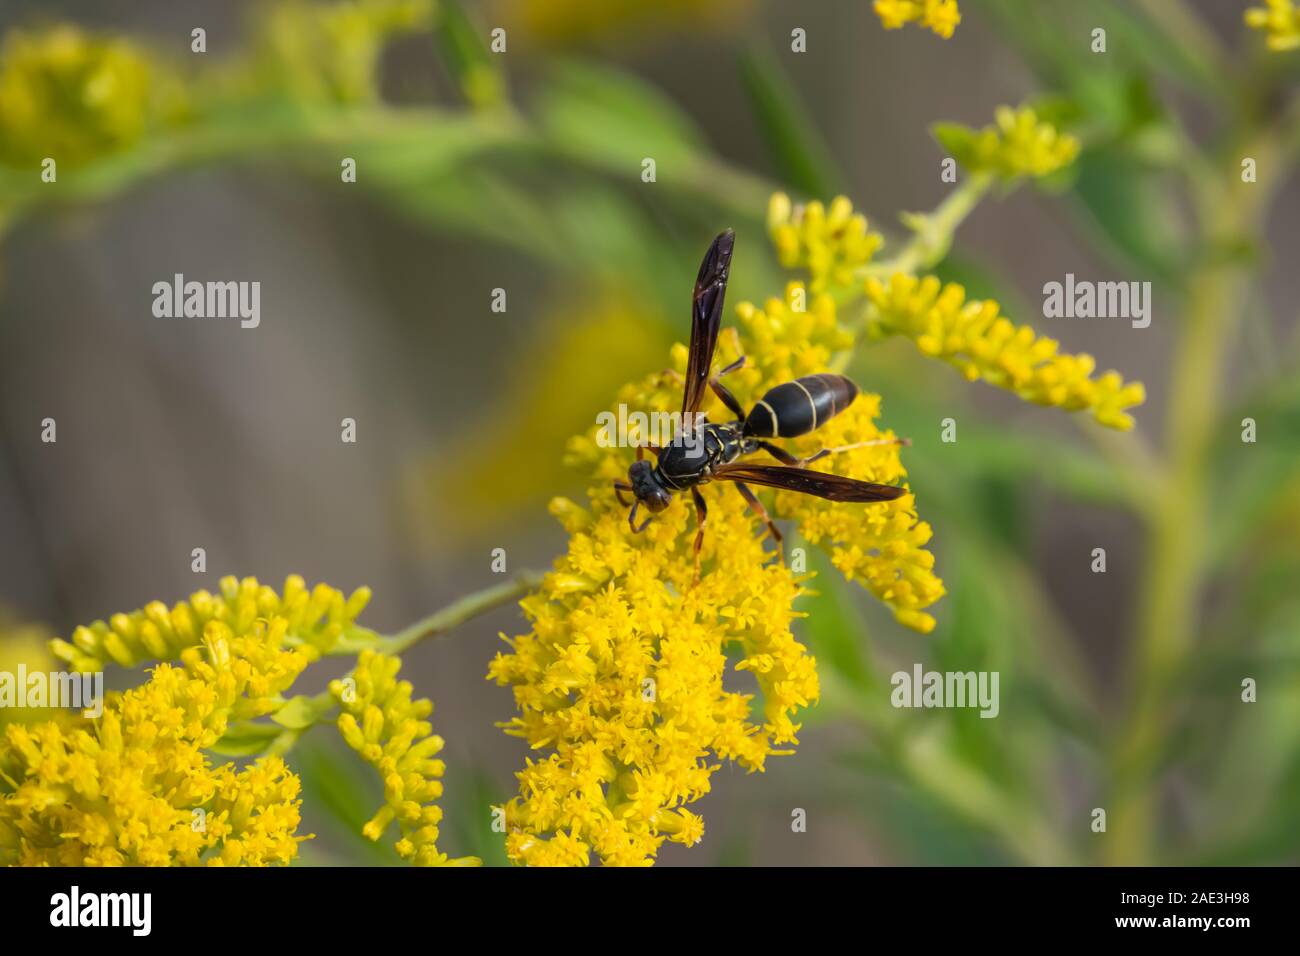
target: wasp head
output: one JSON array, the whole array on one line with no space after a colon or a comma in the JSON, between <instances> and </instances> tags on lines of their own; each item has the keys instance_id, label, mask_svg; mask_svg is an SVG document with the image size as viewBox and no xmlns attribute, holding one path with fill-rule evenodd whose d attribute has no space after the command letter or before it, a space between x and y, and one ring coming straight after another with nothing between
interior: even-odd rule
<instances>
[{"instance_id":1,"label":"wasp head","mask_svg":"<svg viewBox=\"0 0 1300 956\"><path fill-rule=\"evenodd\" d=\"M637 501L653 513L659 513L666 509L671 502L671 494L663 485L656 474L654 466L647 460L638 460L631 465L629 472L629 481Z\"/></svg>"}]
</instances>

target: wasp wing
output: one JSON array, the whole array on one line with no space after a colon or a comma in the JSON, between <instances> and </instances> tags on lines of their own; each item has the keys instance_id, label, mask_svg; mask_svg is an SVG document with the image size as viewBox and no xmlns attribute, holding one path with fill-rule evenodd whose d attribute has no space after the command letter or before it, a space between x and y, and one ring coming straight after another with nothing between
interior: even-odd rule
<instances>
[{"instance_id":1,"label":"wasp wing","mask_svg":"<svg viewBox=\"0 0 1300 956\"><path fill-rule=\"evenodd\" d=\"M713 478L780 488L834 501L853 502L872 502L892 500L907 494L907 488L864 481L797 467L744 464L730 464L714 468Z\"/></svg>"},{"instance_id":2,"label":"wasp wing","mask_svg":"<svg viewBox=\"0 0 1300 956\"><path fill-rule=\"evenodd\" d=\"M692 325L682 410L683 415L697 412L706 394L716 344L722 319L725 294L734 242L734 232L728 229L715 238L702 262L695 285L692 306Z\"/></svg>"}]
</instances>

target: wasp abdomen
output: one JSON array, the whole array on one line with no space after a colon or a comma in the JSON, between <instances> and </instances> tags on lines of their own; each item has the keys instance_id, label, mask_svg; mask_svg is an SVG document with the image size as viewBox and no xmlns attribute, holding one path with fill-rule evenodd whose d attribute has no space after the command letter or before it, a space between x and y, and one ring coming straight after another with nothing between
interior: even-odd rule
<instances>
[{"instance_id":1,"label":"wasp abdomen","mask_svg":"<svg viewBox=\"0 0 1300 956\"><path fill-rule=\"evenodd\" d=\"M844 376L832 374L820 374L805 377L773 387L758 402L749 413L745 421L744 430L747 435L765 438L777 437L790 438L807 434L849 406L858 393L856 384Z\"/></svg>"}]
</instances>

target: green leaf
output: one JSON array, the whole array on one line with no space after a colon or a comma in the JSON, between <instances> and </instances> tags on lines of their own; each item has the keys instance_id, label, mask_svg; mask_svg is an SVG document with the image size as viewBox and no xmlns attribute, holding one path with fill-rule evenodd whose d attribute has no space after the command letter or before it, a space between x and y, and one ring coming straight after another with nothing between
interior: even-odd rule
<instances>
[{"instance_id":1,"label":"green leaf","mask_svg":"<svg viewBox=\"0 0 1300 956\"><path fill-rule=\"evenodd\" d=\"M435 8L435 37L436 45L454 80L467 102L476 107L496 106L504 100L505 88L505 77L500 67L501 57L492 55L484 39L482 28L471 19L461 4L455 0L439 0Z\"/></svg>"},{"instance_id":2,"label":"green leaf","mask_svg":"<svg viewBox=\"0 0 1300 956\"><path fill-rule=\"evenodd\" d=\"M545 137L564 153L618 172L630 182L639 182L642 159L654 158L659 177L669 178L677 167L693 164L706 149L702 135L686 115L669 99L651 86L621 71L569 59L554 63L542 85L536 105L536 118Z\"/></svg>"},{"instance_id":3,"label":"green leaf","mask_svg":"<svg viewBox=\"0 0 1300 956\"><path fill-rule=\"evenodd\" d=\"M984 0L983 9L991 16L999 37L1021 53L1042 84L1085 96L1090 102L1090 116L1106 101L1105 85L1108 75L1138 68L1171 80L1209 99L1223 99L1226 85L1217 65L1200 55L1174 33L1179 25L1170 21L1158 21L1132 10L1132 5L1111 0L1093 0L1088 4L1056 4L1033 0ZM1095 55L1091 49L1091 29L1103 25L1107 31L1107 53Z\"/></svg>"},{"instance_id":4,"label":"green leaf","mask_svg":"<svg viewBox=\"0 0 1300 956\"><path fill-rule=\"evenodd\" d=\"M1146 274L1171 286L1180 286L1185 279L1188 251L1172 238L1189 234L1166 180L1138 162L1113 150L1085 150L1076 163L1078 174L1073 195L1077 200L1076 208L1092 239L1116 264L1130 269L1136 264Z\"/></svg>"},{"instance_id":5,"label":"green leaf","mask_svg":"<svg viewBox=\"0 0 1300 956\"><path fill-rule=\"evenodd\" d=\"M842 192L844 179L828 146L812 122L796 91L773 54L765 45L751 44L738 57L742 83L756 117L759 128L783 181L808 196L826 199Z\"/></svg>"},{"instance_id":6,"label":"green leaf","mask_svg":"<svg viewBox=\"0 0 1300 956\"><path fill-rule=\"evenodd\" d=\"M301 780L303 793L303 813L315 830L329 829L330 844L348 852L356 861L369 865L400 865L401 861L393 848L391 837L372 842L362 834L362 828L385 799L375 777L364 769L354 754L344 746L337 736L316 732L306 736L292 752L291 763Z\"/></svg>"},{"instance_id":7,"label":"green leaf","mask_svg":"<svg viewBox=\"0 0 1300 956\"><path fill-rule=\"evenodd\" d=\"M1300 494L1300 376L1291 373L1254 392L1224 414L1217 438L1214 460L1223 464L1218 473L1218 491L1210 517L1217 546L1214 558L1217 567L1236 567L1241 553L1257 541L1268 542L1272 523L1284 520ZM1255 421L1256 442L1242 442L1242 421L1248 417Z\"/></svg>"},{"instance_id":8,"label":"green leaf","mask_svg":"<svg viewBox=\"0 0 1300 956\"><path fill-rule=\"evenodd\" d=\"M1118 3L1113 0L1094 0L1101 9L1096 15L1089 13L1096 20L1104 19L1108 33L1108 50L1113 51L1155 73L1172 80L1208 98L1223 98L1226 90L1224 79L1211 60L1197 54L1187 42L1183 42L1171 32L1175 24L1154 19L1147 13L1138 11L1129 3ZM1189 19L1197 15L1193 12L1188 12Z\"/></svg>"},{"instance_id":9,"label":"green leaf","mask_svg":"<svg viewBox=\"0 0 1300 956\"><path fill-rule=\"evenodd\" d=\"M506 866L510 864L505 852L505 833L494 830L495 809L503 806L509 798L505 791L486 770L478 766L449 766L445 778L449 782L446 787L444 827L451 831L455 838L451 846L443 845L439 848L454 856L471 855L480 858L485 866Z\"/></svg>"},{"instance_id":10,"label":"green leaf","mask_svg":"<svg viewBox=\"0 0 1300 956\"><path fill-rule=\"evenodd\" d=\"M207 749L215 754L231 757L245 757L262 753L283 730L272 724L249 722L243 722L230 727L221 739Z\"/></svg>"},{"instance_id":11,"label":"green leaf","mask_svg":"<svg viewBox=\"0 0 1300 956\"><path fill-rule=\"evenodd\" d=\"M940 122L931 125L931 134L943 149L963 167L970 168L975 158L975 144L978 136L975 131L961 124L949 122Z\"/></svg>"},{"instance_id":12,"label":"green leaf","mask_svg":"<svg viewBox=\"0 0 1300 956\"><path fill-rule=\"evenodd\" d=\"M283 727L293 730L302 730L318 722L323 715L332 709L334 705L332 700L321 700L305 695L297 695L270 716L273 721Z\"/></svg>"},{"instance_id":13,"label":"green leaf","mask_svg":"<svg viewBox=\"0 0 1300 956\"><path fill-rule=\"evenodd\" d=\"M869 662L865 624L853 606L842 576L824 552L797 540L790 546L804 549L811 570L816 570L816 577L808 584L809 594L801 601L800 610L807 615L799 629L818 661L829 665L831 670L857 691L880 683Z\"/></svg>"}]
</instances>

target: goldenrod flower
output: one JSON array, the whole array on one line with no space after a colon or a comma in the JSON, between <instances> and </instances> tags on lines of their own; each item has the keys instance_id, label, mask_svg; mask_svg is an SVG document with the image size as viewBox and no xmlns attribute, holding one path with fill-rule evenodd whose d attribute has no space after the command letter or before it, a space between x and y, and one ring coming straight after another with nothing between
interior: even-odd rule
<instances>
[{"instance_id":1,"label":"goldenrod flower","mask_svg":"<svg viewBox=\"0 0 1300 956\"><path fill-rule=\"evenodd\" d=\"M412 700L412 684L395 678L402 664L398 658L363 649L350 680L333 680L329 689L342 708L337 724L340 733L351 748L377 770L384 787L385 804L363 828L364 836L377 841L393 821L397 821L402 835L395 846L400 856L420 866L479 865L480 861L472 857L452 859L436 848L442 811L434 802L442 793L443 760L435 759L445 742L433 733L428 719L434 709L431 700Z\"/></svg>"},{"instance_id":2,"label":"goldenrod flower","mask_svg":"<svg viewBox=\"0 0 1300 956\"><path fill-rule=\"evenodd\" d=\"M660 352L667 343L662 323L651 309L591 293L589 289L546 310L537 329L517 349L518 357L503 385L485 403L484 412L455 444L432 455L421 469L415 491L421 501L438 502L440 539L460 543L467 537L500 528L542 508L549 497L573 485L573 475L553 452L572 434L590 421L591 411L644 366L645 355ZM442 504L450 499L461 504L449 514ZM528 469L530 482L517 481L521 469ZM445 469L448 458L462 463L461 468Z\"/></svg>"},{"instance_id":3,"label":"goldenrod flower","mask_svg":"<svg viewBox=\"0 0 1300 956\"><path fill-rule=\"evenodd\" d=\"M1300 48L1300 9L1293 0L1264 0L1265 7L1253 7L1246 10L1244 15L1245 23L1253 29L1267 33L1267 46L1274 51L1285 51Z\"/></svg>"},{"instance_id":4,"label":"goldenrod flower","mask_svg":"<svg viewBox=\"0 0 1300 956\"><path fill-rule=\"evenodd\" d=\"M302 578L293 574L286 579L283 595L251 578L223 577L218 595L201 590L169 609L161 601L152 602L142 609L76 628L70 641L56 640L50 644L55 654L77 672L101 670L110 662L129 668L147 660L170 660L200 641L209 621L223 622L237 633L244 633L259 617L284 619L290 642L300 647L311 661L330 650L342 638L372 633L354 623L372 595L368 588L359 588L350 597L324 584L308 589Z\"/></svg>"},{"instance_id":5,"label":"goldenrod flower","mask_svg":"<svg viewBox=\"0 0 1300 956\"><path fill-rule=\"evenodd\" d=\"M880 235L869 231L867 219L853 210L851 201L842 196L835 198L827 209L819 200L795 207L784 193L773 194L769 204L767 226L781 265L789 269L805 269L809 274L811 291L818 294L829 288L855 286L860 268L867 264L883 242Z\"/></svg>"},{"instance_id":6,"label":"goldenrod flower","mask_svg":"<svg viewBox=\"0 0 1300 956\"><path fill-rule=\"evenodd\" d=\"M214 767L204 750L216 744L233 721L265 715L278 707L278 697L309 662L306 652L283 647L288 629L285 618L255 621L238 633L218 619L205 623L201 645L184 649L180 666L159 664L146 684L122 694L110 694L101 719L8 726L0 740L0 863L28 865L259 865L290 862L298 852L299 782L278 757L264 758L240 769L229 763Z\"/></svg>"},{"instance_id":7,"label":"goldenrod flower","mask_svg":"<svg viewBox=\"0 0 1300 956\"><path fill-rule=\"evenodd\" d=\"M672 507L638 540L629 536L625 512L594 497L592 511L560 498L551 507L572 536L569 549L539 591L521 603L533 632L509 641L512 651L493 660L488 675L499 683L513 685L519 715L505 725L508 732L550 752L519 772L520 794L506 808L510 859L533 865L586 864L593 849L608 865L648 865L665 839L692 845L703 835L701 819L683 807L707 793L718 760L731 759L750 771L763 769L767 755L789 753L798 729L792 715L819 697L815 663L789 631L800 586L793 572L766 554L738 495L712 495L704 551L706 572L694 583L691 547L694 529L684 504ZM724 682L727 670L750 670L762 697L761 710L754 716L752 696ZM726 649L734 645L740 661L729 669Z\"/></svg>"},{"instance_id":8,"label":"goldenrod flower","mask_svg":"<svg viewBox=\"0 0 1300 956\"><path fill-rule=\"evenodd\" d=\"M1034 109L1027 107L1016 108L1001 106L996 111L994 124L977 131L955 124L941 124L936 128L940 141L969 172L989 172L1005 180L1014 180L1021 177L1045 177L1071 164L1079 154L1080 144L1076 137L1060 132L1053 124L1039 118Z\"/></svg>"},{"instance_id":9,"label":"goldenrod flower","mask_svg":"<svg viewBox=\"0 0 1300 956\"><path fill-rule=\"evenodd\" d=\"M767 757L791 753L798 733L797 713L819 699L815 662L790 631L804 576L776 559L762 543L763 525L728 484L709 485L701 576L696 581L693 556L695 520L689 499L678 499L639 536L628 531L627 513L611 493L611 481L625 478L632 453L600 446L594 429L570 441L568 460L591 476L590 507L557 498L551 508L570 536L568 549L539 591L521 602L533 628L490 664L489 678L513 687L519 714L504 727L545 753L519 773L520 794L506 806L507 850L513 861L535 865L586 864L593 850L608 865L648 865L665 839L691 846L703 836L703 820L685 808L708 792L712 773L727 759L750 771L763 770ZM779 493L772 498L773 516L792 519L806 537L827 547L837 565L891 606L901 622L925 631L934 623L922 610L944 593L923 547L930 529L917 519L912 495L868 508ZM746 403L774 384L827 369L832 354L852 345L852 336L839 327L833 300L792 283L785 299L738 308L739 329L723 330L717 361L727 363L743 349L750 365L728 377L728 386ZM822 441L889 439L893 434L876 428L879 396L864 395L834 420L834 429L796 440L793 451L814 452ZM906 479L896 443L843 452L813 465L885 483ZM665 413L679 408L681 385L671 376L659 374L625 387L617 398L631 409ZM749 671L759 695L733 687L733 671ZM686 369L686 348L678 344L670 357L678 374ZM705 410L721 421L726 411L716 403Z\"/></svg>"},{"instance_id":10,"label":"goldenrod flower","mask_svg":"<svg viewBox=\"0 0 1300 956\"><path fill-rule=\"evenodd\" d=\"M1120 430L1131 429L1134 419L1124 411L1145 401L1142 383L1124 383L1118 372L1108 372L1094 379L1095 361L1089 354L1060 355L1057 341L1037 335L1031 327L1017 326L1001 315L996 301L967 300L963 287L951 283L944 285L932 275L921 279L898 272L886 284L875 278L867 279L866 293L874 308L872 330L879 335L901 335L913 341L922 353L951 363L970 381L981 379L1035 403L1071 410L1089 410L1099 423Z\"/></svg>"},{"instance_id":11,"label":"goldenrod flower","mask_svg":"<svg viewBox=\"0 0 1300 956\"><path fill-rule=\"evenodd\" d=\"M16 166L38 163L47 156L71 167L124 148L139 140L153 124L178 117L182 105L172 79L138 47L124 38L92 36L69 24L38 31L11 30L0 46L0 163Z\"/></svg>"},{"instance_id":12,"label":"goldenrod flower","mask_svg":"<svg viewBox=\"0 0 1300 956\"><path fill-rule=\"evenodd\" d=\"M956 0L875 0L874 9L885 29L897 29L912 21L946 39L952 36L961 18Z\"/></svg>"},{"instance_id":13,"label":"goldenrod flower","mask_svg":"<svg viewBox=\"0 0 1300 956\"><path fill-rule=\"evenodd\" d=\"M371 102L379 97L378 68L383 49L394 36L428 30L432 28L433 0L341 0L323 5L299 0L282 0L259 11L253 74L260 84L284 91L304 102L320 101L349 104Z\"/></svg>"},{"instance_id":14,"label":"goldenrod flower","mask_svg":"<svg viewBox=\"0 0 1300 956\"><path fill-rule=\"evenodd\" d=\"M924 610L945 594L941 580L933 574L934 558L925 548L932 534L929 524L917 519L915 500L910 494L887 505L840 505L782 490L775 495L775 513L796 522L802 537L827 549L835 566L850 580L856 580L890 607L901 624L927 634L936 622ZM766 360L758 359L755 373L736 373L747 382L739 388L755 400L766 385L825 370L833 353L853 347L853 336L839 327L834 301L829 294L815 296L802 313L797 307L807 299L803 285L793 281L787 288L785 300L770 299L761 310L746 302L737 307L745 337ZM881 396L864 392L845 412L830 419L812 433L786 443L799 456L810 456L821 449L875 442L821 459L809 467L867 481L898 484L907 478L894 432L875 425L881 411Z\"/></svg>"}]
</instances>

